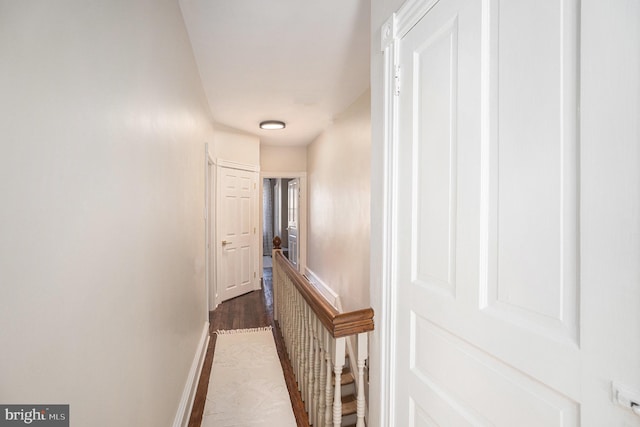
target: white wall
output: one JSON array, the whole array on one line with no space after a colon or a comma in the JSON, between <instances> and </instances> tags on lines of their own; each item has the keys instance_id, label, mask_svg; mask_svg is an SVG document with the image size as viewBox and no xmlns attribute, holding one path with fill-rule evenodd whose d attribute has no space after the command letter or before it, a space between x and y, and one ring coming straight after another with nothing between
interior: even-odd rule
<instances>
[{"instance_id":1,"label":"white wall","mask_svg":"<svg viewBox=\"0 0 640 427\"><path fill-rule=\"evenodd\" d=\"M260 164L262 172L305 172L307 169L307 146L271 146L262 144L260 152Z\"/></svg>"},{"instance_id":2,"label":"white wall","mask_svg":"<svg viewBox=\"0 0 640 427\"><path fill-rule=\"evenodd\" d=\"M166 426L172 424L206 319L204 279L204 144L211 135L208 109L177 1L165 0L87 1L83 0L0 1L0 225L0 403L70 403L72 426Z\"/></svg>"},{"instance_id":3,"label":"white wall","mask_svg":"<svg viewBox=\"0 0 640 427\"><path fill-rule=\"evenodd\" d=\"M335 120L333 124L308 146L307 165L308 169L309 211L308 267L320 279L340 296L345 311L369 307L369 262L370 206L370 96L368 90L351 106Z\"/></svg>"},{"instance_id":4,"label":"white wall","mask_svg":"<svg viewBox=\"0 0 640 427\"><path fill-rule=\"evenodd\" d=\"M215 124L214 131L213 143L209 150L212 157L247 165L260 166L260 142L258 137L223 125Z\"/></svg>"}]
</instances>

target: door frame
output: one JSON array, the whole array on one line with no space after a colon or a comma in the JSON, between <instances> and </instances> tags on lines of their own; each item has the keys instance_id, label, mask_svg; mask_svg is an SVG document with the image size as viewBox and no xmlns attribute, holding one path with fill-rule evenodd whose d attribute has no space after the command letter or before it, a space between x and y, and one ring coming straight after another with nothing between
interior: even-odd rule
<instances>
[{"instance_id":1,"label":"door frame","mask_svg":"<svg viewBox=\"0 0 640 427\"><path fill-rule=\"evenodd\" d=\"M398 209L397 201L398 171L397 159L398 147L398 96L401 85L401 73L399 67L400 41L439 0L408 0L385 21L381 28L380 50L383 55L382 85L382 121L380 142L381 148L380 164L382 168L380 183L381 187L377 201L372 200L372 208L379 208L379 231L371 236L372 255L371 272L371 286L370 290L372 305L377 313L376 329L371 344L371 371L378 372L378 376L372 376L370 384L370 422L375 425L395 426L395 354L393 346L397 315L396 310L397 297L393 279L396 275L397 269L395 256L398 245L396 240Z\"/></svg>"},{"instance_id":2,"label":"door frame","mask_svg":"<svg viewBox=\"0 0 640 427\"><path fill-rule=\"evenodd\" d=\"M300 215L299 211L300 209L300 181L299 177L294 179L289 179L287 183L287 246L289 255L289 259L294 266L299 270L299 242L298 237L299 231ZM295 225L295 230L293 234L295 237L295 250L292 250L291 228L292 222L289 213L292 209L290 204L294 203L294 209L295 217L293 222ZM294 201L291 201L292 183L296 183L293 192L295 193L297 189L297 200L296 202L294 193Z\"/></svg>"},{"instance_id":3,"label":"door frame","mask_svg":"<svg viewBox=\"0 0 640 427\"><path fill-rule=\"evenodd\" d=\"M216 240L216 211L215 213L216 188L217 182L215 161L209 152L209 145L207 142L205 145L205 245L205 293L207 301L206 308L207 309L206 318L209 319L209 312L214 310L218 304L217 299L217 292L216 279L212 280L212 272L217 271L215 252L212 251L213 245Z\"/></svg>"},{"instance_id":4,"label":"door frame","mask_svg":"<svg viewBox=\"0 0 640 427\"><path fill-rule=\"evenodd\" d=\"M370 291L372 306L377 313L376 328L371 344L370 353L371 370L378 373L377 377L372 375L370 382L370 422L374 425L393 426L395 417L393 404L395 400L394 391L394 376L395 354L392 348L396 319L395 307L396 297L392 279L395 273L392 254L395 250L396 209L394 188L396 172L397 128L396 120L398 99L395 94L396 88L395 76L399 57L399 41L396 36L398 11L390 16L381 28L381 50L383 54L382 82L384 90L381 96L383 115L380 140L382 173L379 182L381 186L378 198L379 220L380 226L376 234L371 236L372 255L371 270L372 286ZM374 257L378 257L380 262L375 262ZM372 233L375 226L372 222ZM415 2L409 0L406 4Z\"/></svg>"},{"instance_id":5,"label":"door frame","mask_svg":"<svg viewBox=\"0 0 640 427\"><path fill-rule=\"evenodd\" d=\"M307 256L306 252L307 246L306 242L307 226L307 172L283 172L260 172L259 187L260 200L259 207L259 229L263 230L263 205L262 201L263 187L263 179L299 179L299 186L300 194L298 218L298 265L299 271L304 272L306 267L306 262ZM261 278L263 273L263 258L259 255L259 269ZM259 234L259 248L262 248L263 242L262 231Z\"/></svg>"}]
</instances>

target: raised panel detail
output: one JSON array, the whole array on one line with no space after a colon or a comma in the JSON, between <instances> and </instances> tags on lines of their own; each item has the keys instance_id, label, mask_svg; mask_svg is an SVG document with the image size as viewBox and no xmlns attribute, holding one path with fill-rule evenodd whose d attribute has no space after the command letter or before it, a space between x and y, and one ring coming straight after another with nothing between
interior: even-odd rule
<instances>
[{"instance_id":1,"label":"raised panel detail","mask_svg":"<svg viewBox=\"0 0 640 427\"><path fill-rule=\"evenodd\" d=\"M251 246L243 246L239 248L240 254L240 258L241 266L240 270L241 274L240 281L240 285L245 284L251 282L251 273L253 270L251 267Z\"/></svg>"},{"instance_id":2,"label":"raised panel detail","mask_svg":"<svg viewBox=\"0 0 640 427\"><path fill-rule=\"evenodd\" d=\"M412 381L411 387L421 387L425 390L413 390L414 399L426 398L425 403L417 402L424 408L430 408L428 414L438 425L458 425L452 421L456 414L471 424L476 425L572 427L579 425L579 404L526 375L415 313L412 312L410 346L411 370L420 381Z\"/></svg>"},{"instance_id":3,"label":"raised panel detail","mask_svg":"<svg viewBox=\"0 0 640 427\"><path fill-rule=\"evenodd\" d=\"M246 192L250 191L251 185L251 179L248 177L240 177L240 187L239 187L242 192Z\"/></svg>"},{"instance_id":4,"label":"raised panel detail","mask_svg":"<svg viewBox=\"0 0 640 427\"><path fill-rule=\"evenodd\" d=\"M412 399L410 399L410 423L411 427L438 427L438 425L426 412L423 408Z\"/></svg>"},{"instance_id":5,"label":"raised panel detail","mask_svg":"<svg viewBox=\"0 0 640 427\"><path fill-rule=\"evenodd\" d=\"M237 214L238 212L238 199L235 197L226 197L225 210L224 212L225 216L225 225L224 229L225 237L231 237L236 236L236 230L238 230L239 218Z\"/></svg>"},{"instance_id":6,"label":"raised panel detail","mask_svg":"<svg viewBox=\"0 0 640 427\"><path fill-rule=\"evenodd\" d=\"M237 279L235 276L238 266L238 252L234 247L225 251L223 256L226 258L226 264L228 267L225 271L224 285L225 289L229 290L237 287Z\"/></svg>"},{"instance_id":7,"label":"raised panel detail","mask_svg":"<svg viewBox=\"0 0 640 427\"><path fill-rule=\"evenodd\" d=\"M415 51L413 57L413 83L416 99L414 113L413 148L413 237L413 281L428 287L446 291L455 296L456 190L456 160L457 66L458 44L457 40L458 24L457 18L453 18Z\"/></svg>"},{"instance_id":8,"label":"raised panel detail","mask_svg":"<svg viewBox=\"0 0 640 427\"><path fill-rule=\"evenodd\" d=\"M240 229L240 233L244 236L248 236L251 231L251 199L244 197L240 199L240 216L241 220Z\"/></svg>"},{"instance_id":9,"label":"raised panel detail","mask_svg":"<svg viewBox=\"0 0 640 427\"><path fill-rule=\"evenodd\" d=\"M578 212L578 134L577 130L579 33L577 0L547 0L543 2L493 0L491 4L490 28L483 43L483 60L488 74L483 77L486 113L483 125L489 131L483 134L483 188L481 198L485 213L481 233L484 237L483 256L485 278L481 279L481 301L480 306L512 323L550 335L577 341L578 333Z\"/></svg>"},{"instance_id":10,"label":"raised panel detail","mask_svg":"<svg viewBox=\"0 0 640 427\"><path fill-rule=\"evenodd\" d=\"M226 187L229 189L236 189L237 185L238 177L234 175L228 174L225 177Z\"/></svg>"}]
</instances>

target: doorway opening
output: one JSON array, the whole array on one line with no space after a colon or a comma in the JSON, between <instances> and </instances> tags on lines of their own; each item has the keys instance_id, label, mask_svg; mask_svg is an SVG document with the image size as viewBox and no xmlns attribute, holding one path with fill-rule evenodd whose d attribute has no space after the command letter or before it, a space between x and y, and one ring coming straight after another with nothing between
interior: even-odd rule
<instances>
[{"instance_id":1,"label":"doorway opening","mask_svg":"<svg viewBox=\"0 0 640 427\"><path fill-rule=\"evenodd\" d=\"M284 256L291 260L291 255L289 240L290 198L288 193L289 185L293 178L263 178L263 213L262 217L263 231L263 269L271 268L272 264L271 260L273 245L273 238L278 235L282 242L281 246Z\"/></svg>"},{"instance_id":2,"label":"doorway opening","mask_svg":"<svg viewBox=\"0 0 640 427\"><path fill-rule=\"evenodd\" d=\"M274 174L262 177L261 183L262 187L261 220L261 257L263 278L271 276L273 240L275 236L280 237L283 254L299 271L304 272L306 253L305 249L306 199L305 189L306 183L306 174L302 173L290 174Z\"/></svg>"}]
</instances>

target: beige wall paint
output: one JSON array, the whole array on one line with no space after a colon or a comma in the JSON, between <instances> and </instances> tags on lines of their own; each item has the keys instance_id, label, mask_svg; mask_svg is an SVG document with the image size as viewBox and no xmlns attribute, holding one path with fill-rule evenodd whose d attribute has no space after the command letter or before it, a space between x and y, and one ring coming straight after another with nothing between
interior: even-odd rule
<instances>
[{"instance_id":1,"label":"beige wall paint","mask_svg":"<svg viewBox=\"0 0 640 427\"><path fill-rule=\"evenodd\" d=\"M261 157L260 150L260 141L258 137L239 130L216 124L214 127L213 149L210 148L210 153L213 158L254 166L259 166Z\"/></svg>"},{"instance_id":2,"label":"beige wall paint","mask_svg":"<svg viewBox=\"0 0 640 427\"><path fill-rule=\"evenodd\" d=\"M309 224L308 267L327 285L337 292L341 299L344 311L369 307L370 164L370 144L371 140L370 119L370 95L368 91L336 119L332 125L308 146Z\"/></svg>"},{"instance_id":3,"label":"beige wall paint","mask_svg":"<svg viewBox=\"0 0 640 427\"><path fill-rule=\"evenodd\" d=\"M109 1L104 2L33 0L29 2L0 2L0 177L0 403L69 403L72 426L171 426L206 319L204 272L204 145L212 136L208 109L177 1L161 0Z\"/></svg>"},{"instance_id":4,"label":"beige wall paint","mask_svg":"<svg viewBox=\"0 0 640 427\"><path fill-rule=\"evenodd\" d=\"M262 172L305 172L307 169L307 146L276 146L262 145L260 153L260 163Z\"/></svg>"}]
</instances>

